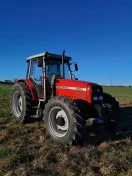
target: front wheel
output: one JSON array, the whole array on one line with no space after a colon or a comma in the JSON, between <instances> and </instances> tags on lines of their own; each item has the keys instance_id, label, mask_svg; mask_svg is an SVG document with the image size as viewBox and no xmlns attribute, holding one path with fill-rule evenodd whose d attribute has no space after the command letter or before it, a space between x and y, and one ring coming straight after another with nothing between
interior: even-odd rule
<instances>
[{"instance_id":1,"label":"front wheel","mask_svg":"<svg viewBox=\"0 0 132 176\"><path fill-rule=\"evenodd\" d=\"M107 123L104 124L104 130L112 135L110 136L113 137L115 136L119 125L120 119L120 109L118 101L116 101L116 99L110 95L106 93L104 93L104 105L106 105L108 107L107 110L110 115L108 119Z\"/></svg>"},{"instance_id":2,"label":"front wheel","mask_svg":"<svg viewBox=\"0 0 132 176\"><path fill-rule=\"evenodd\" d=\"M59 144L66 145L64 146L70 145L73 143L78 143L81 141L81 137L84 124L84 122L80 115L78 108L76 107L71 99L67 97L60 96L56 96L52 98L51 98L47 104L45 108L45 110L44 114L45 118L46 130L49 135L53 141Z\"/></svg>"}]
</instances>

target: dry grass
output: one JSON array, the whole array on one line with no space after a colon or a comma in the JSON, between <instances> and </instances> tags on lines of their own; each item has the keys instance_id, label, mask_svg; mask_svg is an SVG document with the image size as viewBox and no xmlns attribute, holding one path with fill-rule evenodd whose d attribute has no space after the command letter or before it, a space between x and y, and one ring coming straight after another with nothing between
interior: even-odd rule
<instances>
[{"instance_id":1,"label":"dry grass","mask_svg":"<svg viewBox=\"0 0 132 176\"><path fill-rule=\"evenodd\" d=\"M53 143L46 137L44 129L42 123L36 122L35 123L26 125L18 125L10 123L5 127L7 127L4 131L1 137L0 156L0 175L10 173L22 176L31 175L37 176L38 175L114 175L119 175L124 173L132 174L132 143L130 139L124 139L119 141L111 142L104 142L97 146L90 146L90 145L83 147L77 146L73 146L70 148L64 148L57 145Z\"/></svg>"},{"instance_id":2,"label":"dry grass","mask_svg":"<svg viewBox=\"0 0 132 176\"><path fill-rule=\"evenodd\" d=\"M42 122L36 122L29 124L23 125L15 124L9 120L9 101L8 97L1 97L2 106L0 106L0 115L4 106L6 107L4 111L7 113L4 117L0 116L0 176L45 176L43 175L51 176L61 176L66 175L70 176L74 175L99 176L128 176L132 175L132 149L131 132L132 122L130 125L130 121L132 113L132 109L129 105L121 108L122 118L122 122L120 126L120 134L117 138L117 141L105 142L105 141L100 144L96 146L92 145L88 145L83 147L77 146L73 146L69 148L65 148L55 144L50 141L46 135L44 127Z\"/></svg>"}]
</instances>

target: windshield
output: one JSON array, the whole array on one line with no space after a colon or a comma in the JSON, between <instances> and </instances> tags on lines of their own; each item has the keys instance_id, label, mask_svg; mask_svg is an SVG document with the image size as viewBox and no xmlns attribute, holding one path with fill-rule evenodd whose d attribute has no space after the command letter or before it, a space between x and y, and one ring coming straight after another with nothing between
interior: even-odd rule
<instances>
[{"instance_id":1,"label":"windshield","mask_svg":"<svg viewBox=\"0 0 132 176\"><path fill-rule=\"evenodd\" d=\"M48 63L46 66L46 76L48 77L52 77L53 74L56 74L56 78L63 78L62 71L62 63L58 63L60 62L56 63ZM68 63L64 63L64 78L67 79L71 79L70 74L71 76L69 69L69 64Z\"/></svg>"}]
</instances>

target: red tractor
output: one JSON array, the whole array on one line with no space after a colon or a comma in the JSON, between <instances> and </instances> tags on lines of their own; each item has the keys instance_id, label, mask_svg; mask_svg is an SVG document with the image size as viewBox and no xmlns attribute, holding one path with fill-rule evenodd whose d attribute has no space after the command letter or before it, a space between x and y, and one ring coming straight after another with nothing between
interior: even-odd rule
<instances>
[{"instance_id":1,"label":"red tractor","mask_svg":"<svg viewBox=\"0 0 132 176\"><path fill-rule=\"evenodd\" d=\"M32 56L27 59L28 66L26 79L19 79L14 85L12 90L11 99L11 110L12 116L15 121L19 123L24 123L29 121L33 118L42 118L45 124L47 134L49 135L54 142L64 145L67 145L80 142L83 134L86 123L87 120L96 132L102 129L110 134L110 135L115 134L120 119L119 112L119 103L110 95L103 92L103 88L99 85L94 83L82 81L78 80L73 73L73 71L78 71L78 67L76 63L71 63L71 57L65 56L65 51L60 55L54 54L46 52ZM74 68L73 70L70 68Z\"/></svg>"}]
</instances>

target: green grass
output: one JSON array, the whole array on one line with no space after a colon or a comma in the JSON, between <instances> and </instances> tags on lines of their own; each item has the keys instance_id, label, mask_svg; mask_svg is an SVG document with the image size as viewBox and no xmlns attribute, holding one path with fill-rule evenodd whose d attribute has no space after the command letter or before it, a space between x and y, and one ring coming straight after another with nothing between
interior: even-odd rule
<instances>
[{"instance_id":1,"label":"green grass","mask_svg":"<svg viewBox=\"0 0 132 176\"><path fill-rule=\"evenodd\" d=\"M9 95L12 87L14 85L0 83L0 95Z\"/></svg>"},{"instance_id":2,"label":"green grass","mask_svg":"<svg viewBox=\"0 0 132 176\"><path fill-rule=\"evenodd\" d=\"M10 111L10 96L9 96L13 85L11 84L6 84L0 83L0 117L7 117L9 115Z\"/></svg>"},{"instance_id":3,"label":"green grass","mask_svg":"<svg viewBox=\"0 0 132 176\"><path fill-rule=\"evenodd\" d=\"M120 101L132 101L132 87L103 87L104 92L111 94L111 95Z\"/></svg>"},{"instance_id":4,"label":"green grass","mask_svg":"<svg viewBox=\"0 0 132 176\"><path fill-rule=\"evenodd\" d=\"M0 159L5 157L9 155L10 153L10 149L0 149Z\"/></svg>"}]
</instances>

